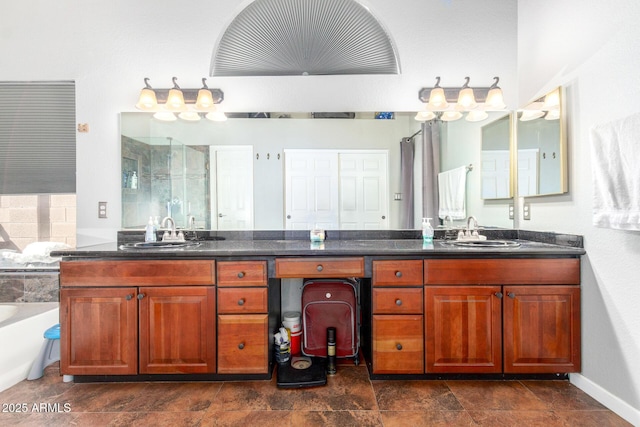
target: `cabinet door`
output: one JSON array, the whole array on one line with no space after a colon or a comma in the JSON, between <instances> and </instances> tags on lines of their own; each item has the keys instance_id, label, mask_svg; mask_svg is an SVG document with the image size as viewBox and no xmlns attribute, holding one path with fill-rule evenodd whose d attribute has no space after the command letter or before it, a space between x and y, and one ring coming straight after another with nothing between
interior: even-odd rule
<instances>
[{"instance_id":1,"label":"cabinet door","mask_svg":"<svg viewBox=\"0 0 640 427\"><path fill-rule=\"evenodd\" d=\"M425 293L426 373L498 373L502 371L501 307L502 297L500 286L451 286L447 287L425 286Z\"/></svg>"},{"instance_id":2,"label":"cabinet door","mask_svg":"<svg viewBox=\"0 0 640 427\"><path fill-rule=\"evenodd\" d=\"M62 289L60 293L61 353L61 373L67 375L132 375L137 373L138 358L137 343L137 311L136 288L119 287L121 288L88 288Z\"/></svg>"},{"instance_id":3,"label":"cabinet door","mask_svg":"<svg viewBox=\"0 0 640 427\"><path fill-rule=\"evenodd\" d=\"M505 286L504 311L504 373L558 373L579 372L581 367L580 346L580 288L576 286Z\"/></svg>"},{"instance_id":4,"label":"cabinet door","mask_svg":"<svg viewBox=\"0 0 640 427\"><path fill-rule=\"evenodd\" d=\"M269 362L268 352L270 347L268 337L268 314L243 314L239 315L219 315L218 320L219 334L218 332L219 348L218 373L229 374L267 373Z\"/></svg>"},{"instance_id":5,"label":"cabinet door","mask_svg":"<svg viewBox=\"0 0 640 427\"><path fill-rule=\"evenodd\" d=\"M175 287L144 287L139 290L140 329L139 333L140 373L214 373L216 364L215 307L215 287L209 286L189 287L185 285Z\"/></svg>"},{"instance_id":6,"label":"cabinet door","mask_svg":"<svg viewBox=\"0 0 640 427\"><path fill-rule=\"evenodd\" d=\"M372 327L373 339L373 374L424 374L423 315L374 315Z\"/></svg>"}]
</instances>

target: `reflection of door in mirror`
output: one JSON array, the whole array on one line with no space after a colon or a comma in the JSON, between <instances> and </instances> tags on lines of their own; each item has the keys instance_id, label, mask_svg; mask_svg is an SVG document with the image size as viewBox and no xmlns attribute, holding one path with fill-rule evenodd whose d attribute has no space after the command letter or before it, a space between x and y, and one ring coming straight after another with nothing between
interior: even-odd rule
<instances>
[{"instance_id":1,"label":"reflection of door in mirror","mask_svg":"<svg viewBox=\"0 0 640 427\"><path fill-rule=\"evenodd\" d=\"M210 146L211 164L215 166L211 169L211 229L224 230L250 230L254 228L253 189L253 148L249 146Z\"/></svg>"},{"instance_id":2,"label":"reflection of door in mirror","mask_svg":"<svg viewBox=\"0 0 640 427\"><path fill-rule=\"evenodd\" d=\"M350 150L346 152L330 150L285 150L285 228L290 229L299 229L306 230L314 228L366 230L387 229L389 225L388 216L388 176L387 171L388 153L384 151Z\"/></svg>"},{"instance_id":3,"label":"reflection of door in mirror","mask_svg":"<svg viewBox=\"0 0 640 427\"><path fill-rule=\"evenodd\" d=\"M481 133L482 137L481 146L481 198L485 200L490 199L503 199L512 197L510 181L511 177L510 144L510 115L506 115L482 127Z\"/></svg>"}]
</instances>

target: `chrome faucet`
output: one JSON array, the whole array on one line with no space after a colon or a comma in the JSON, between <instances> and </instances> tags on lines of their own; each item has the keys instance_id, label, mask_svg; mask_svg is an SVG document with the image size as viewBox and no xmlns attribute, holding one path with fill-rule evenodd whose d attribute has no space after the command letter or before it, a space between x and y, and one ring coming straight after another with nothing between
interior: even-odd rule
<instances>
[{"instance_id":1,"label":"chrome faucet","mask_svg":"<svg viewBox=\"0 0 640 427\"><path fill-rule=\"evenodd\" d=\"M189 231L195 229L195 218L193 215L189 215L187 221Z\"/></svg>"},{"instance_id":2,"label":"chrome faucet","mask_svg":"<svg viewBox=\"0 0 640 427\"><path fill-rule=\"evenodd\" d=\"M175 220L169 216L162 219L161 226L162 228L166 228L169 221L171 222L170 233L167 229L163 234L162 239L164 241L184 241L184 235L182 231L176 234L176 227Z\"/></svg>"},{"instance_id":3,"label":"chrome faucet","mask_svg":"<svg viewBox=\"0 0 640 427\"><path fill-rule=\"evenodd\" d=\"M477 235L478 234L477 229L478 225L477 220L474 216L469 216L467 220L467 224L466 233L467 236ZM473 221L473 230L472 232L471 225L471 221Z\"/></svg>"}]
</instances>

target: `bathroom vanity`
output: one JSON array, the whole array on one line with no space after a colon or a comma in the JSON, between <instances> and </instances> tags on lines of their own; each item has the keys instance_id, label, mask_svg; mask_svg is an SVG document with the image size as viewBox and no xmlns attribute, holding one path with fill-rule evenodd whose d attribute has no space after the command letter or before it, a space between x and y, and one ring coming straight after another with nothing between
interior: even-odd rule
<instances>
[{"instance_id":1,"label":"bathroom vanity","mask_svg":"<svg viewBox=\"0 0 640 427\"><path fill-rule=\"evenodd\" d=\"M544 237L511 230L508 237L517 247L462 247L437 238L431 245L402 234L368 232L366 238L355 238L347 232L334 232L323 244L315 244L291 234L266 238L265 233L229 234L225 240L202 240L195 246L167 249L122 250L118 243L54 253L63 257L60 267L61 374L74 375L76 380L141 379L270 379L273 369L272 335L280 325L282 278L356 278L360 280L361 324L361 347L372 378L428 378L457 375L563 374L580 371L580 258L584 253L579 236L540 234Z\"/></svg>"}]
</instances>

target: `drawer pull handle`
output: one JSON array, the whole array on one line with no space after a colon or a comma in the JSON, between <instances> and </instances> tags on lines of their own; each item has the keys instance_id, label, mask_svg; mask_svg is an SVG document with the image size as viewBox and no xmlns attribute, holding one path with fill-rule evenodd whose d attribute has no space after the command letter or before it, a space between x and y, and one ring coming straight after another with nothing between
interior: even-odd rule
<instances>
[{"instance_id":1,"label":"drawer pull handle","mask_svg":"<svg viewBox=\"0 0 640 427\"><path fill-rule=\"evenodd\" d=\"M507 296L508 294L508 298L509 297L513 299L515 299L516 296L515 293L511 292L508 292Z\"/></svg>"},{"instance_id":2,"label":"drawer pull handle","mask_svg":"<svg viewBox=\"0 0 640 427\"><path fill-rule=\"evenodd\" d=\"M243 272L239 272L237 275L238 278L242 279L245 275L245 273Z\"/></svg>"},{"instance_id":3,"label":"drawer pull handle","mask_svg":"<svg viewBox=\"0 0 640 427\"><path fill-rule=\"evenodd\" d=\"M245 302L245 299L244 298L240 298L242 299L238 300L238 304L239 306L243 306Z\"/></svg>"},{"instance_id":4,"label":"drawer pull handle","mask_svg":"<svg viewBox=\"0 0 640 427\"><path fill-rule=\"evenodd\" d=\"M395 304L398 306L401 306L402 304L402 300L398 298L398 299L395 300Z\"/></svg>"},{"instance_id":5,"label":"drawer pull handle","mask_svg":"<svg viewBox=\"0 0 640 427\"><path fill-rule=\"evenodd\" d=\"M133 296L133 294L129 294L127 295L126 295L125 299L128 301L132 300Z\"/></svg>"},{"instance_id":6,"label":"drawer pull handle","mask_svg":"<svg viewBox=\"0 0 640 427\"><path fill-rule=\"evenodd\" d=\"M323 271L323 267L322 265L318 265L317 268L316 268L318 272L319 272Z\"/></svg>"},{"instance_id":7,"label":"drawer pull handle","mask_svg":"<svg viewBox=\"0 0 640 427\"><path fill-rule=\"evenodd\" d=\"M241 342L238 346L238 349L243 350L245 346L245 343Z\"/></svg>"},{"instance_id":8,"label":"drawer pull handle","mask_svg":"<svg viewBox=\"0 0 640 427\"><path fill-rule=\"evenodd\" d=\"M402 273L401 271L397 271L395 274L395 275L397 278L401 278L402 277Z\"/></svg>"},{"instance_id":9,"label":"drawer pull handle","mask_svg":"<svg viewBox=\"0 0 640 427\"><path fill-rule=\"evenodd\" d=\"M502 292L497 292L496 291L495 296L501 299L503 296Z\"/></svg>"},{"instance_id":10,"label":"drawer pull handle","mask_svg":"<svg viewBox=\"0 0 640 427\"><path fill-rule=\"evenodd\" d=\"M138 300L142 300L145 296L145 294L143 293L139 293L141 294L138 294L137 298Z\"/></svg>"},{"instance_id":11,"label":"drawer pull handle","mask_svg":"<svg viewBox=\"0 0 640 427\"><path fill-rule=\"evenodd\" d=\"M403 347L402 348L402 344L398 343L397 345L396 343L396 349L400 351L401 351Z\"/></svg>"}]
</instances>

